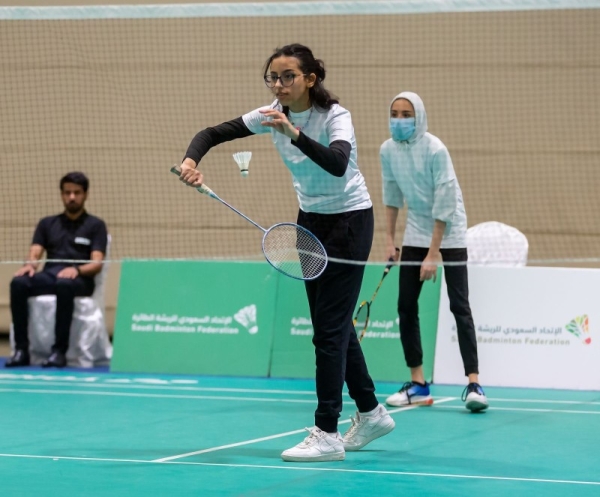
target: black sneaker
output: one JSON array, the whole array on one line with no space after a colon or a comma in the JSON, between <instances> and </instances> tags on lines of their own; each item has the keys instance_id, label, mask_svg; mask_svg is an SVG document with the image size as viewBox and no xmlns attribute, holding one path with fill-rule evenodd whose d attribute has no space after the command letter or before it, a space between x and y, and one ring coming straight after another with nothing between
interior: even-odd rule
<instances>
[{"instance_id":1,"label":"black sneaker","mask_svg":"<svg viewBox=\"0 0 600 497\"><path fill-rule=\"evenodd\" d=\"M11 357L6 361L5 366L7 368L27 366L31 365L30 364L30 357L28 351L19 349L17 349Z\"/></svg>"},{"instance_id":2,"label":"black sneaker","mask_svg":"<svg viewBox=\"0 0 600 497\"><path fill-rule=\"evenodd\" d=\"M42 367L46 368L50 367L64 368L67 364L66 355L61 352L57 351L53 351L47 360L42 363Z\"/></svg>"}]
</instances>

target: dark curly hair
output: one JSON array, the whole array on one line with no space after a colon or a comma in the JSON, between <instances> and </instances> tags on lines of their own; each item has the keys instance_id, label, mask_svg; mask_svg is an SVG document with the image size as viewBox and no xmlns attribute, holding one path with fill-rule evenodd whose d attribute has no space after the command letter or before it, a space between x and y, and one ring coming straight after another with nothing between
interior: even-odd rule
<instances>
[{"instance_id":1,"label":"dark curly hair","mask_svg":"<svg viewBox=\"0 0 600 497\"><path fill-rule=\"evenodd\" d=\"M284 46L276 49L273 53L267 60L264 66L264 76L266 77L273 60L283 56L296 58L299 62L299 67L303 74L316 74L316 79L315 84L309 90L309 97L312 105L323 110L329 110L332 105L339 103L339 99L324 87L323 82L326 76L326 72L323 61L315 58L310 48L303 45L295 43ZM287 116L288 108L284 106L284 112Z\"/></svg>"}]
</instances>

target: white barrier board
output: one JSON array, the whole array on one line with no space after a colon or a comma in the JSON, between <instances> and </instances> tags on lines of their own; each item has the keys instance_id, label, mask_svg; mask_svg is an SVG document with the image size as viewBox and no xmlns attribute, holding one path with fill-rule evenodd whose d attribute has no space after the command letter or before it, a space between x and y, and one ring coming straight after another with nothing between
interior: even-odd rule
<instances>
[{"instance_id":1,"label":"white barrier board","mask_svg":"<svg viewBox=\"0 0 600 497\"><path fill-rule=\"evenodd\" d=\"M469 291L478 344L480 379L482 386L500 386L592 390L600 390L600 269L539 268L533 267L509 268L469 266ZM434 367L434 382L441 384L467 384L458 344L455 320L450 310L445 280L442 285Z\"/></svg>"}]
</instances>

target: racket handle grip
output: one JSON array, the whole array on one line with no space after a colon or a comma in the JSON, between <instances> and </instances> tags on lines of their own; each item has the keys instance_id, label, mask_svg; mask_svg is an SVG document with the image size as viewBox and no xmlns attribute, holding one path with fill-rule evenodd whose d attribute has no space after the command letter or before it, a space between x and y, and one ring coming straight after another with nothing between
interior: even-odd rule
<instances>
[{"instance_id":1,"label":"racket handle grip","mask_svg":"<svg viewBox=\"0 0 600 497\"><path fill-rule=\"evenodd\" d=\"M391 269L394 265L395 261L394 257L390 257L387 261L391 263L387 265L386 264L385 270L386 275ZM400 250L397 246L395 249L397 255L398 253L399 255Z\"/></svg>"},{"instance_id":2,"label":"racket handle grip","mask_svg":"<svg viewBox=\"0 0 600 497\"><path fill-rule=\"evenodd\" d=\"M195 189L201 193L208 195L212 197L216 197L216 194L207 186L203 184ZM170 171L178 176L182 175L181 174L181 170L180 167L181 166L175 165L171 167Z\"/></svg>"}]
</instances>

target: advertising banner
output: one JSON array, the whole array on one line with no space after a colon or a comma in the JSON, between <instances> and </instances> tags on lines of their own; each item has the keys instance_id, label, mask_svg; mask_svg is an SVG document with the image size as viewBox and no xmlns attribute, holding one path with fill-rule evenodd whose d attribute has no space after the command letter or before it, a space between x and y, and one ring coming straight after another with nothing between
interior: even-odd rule
<instances>
[{"instance_id":1,"label":"advertising banner","mask_svg":"<svg viewBox=\"0 0 600 497\"><path fill-rule=\"evenodd\" d=\"M275 377L312 378L315 374L314 348L311 341L313 333L304 285L288 278L281 278L277 295L277 310L274 323L274 342L271 375ZM399 336L397 305L398 295L399 269L394 267L384 281L371 308L370 322L366 334L361 343L370 373L374 380L403 382L410 380L410 372L406 366ZM424 369L426 377L430 380L432 376L441 278L435 284L431 281L424 283L419 302L419 311L424 359ZM382 276L383 265L368 265L366 269L359 301L370 300Z\"/></svg>"},{"instance_id":2,"label":"advertising banner","mask_svg":"<svg viewBox=\"0 0 600 497\"><path fill-rule=\"evenodd\" d=\"M279 275L267 263L196 261L174 262L157 262L125 261L122 266L114 340L114 352L110 370L116 372L136 372L266 376L269 368L276 286Z\"/></svg>"},{"instance_id":3,"label":"advertising banner","mask_svg":"<svg viewBox=\"0 0 600 497\"><path fill-rule=\"evenodd\" d=\"M134 372L315 378L314 348L312 344L313 329L303 282L282 276L266 263L197 261L167 262L125 261L122 266L111 372ZM403 382L410 379L399 337L397 308L398 290L398 268L393 268L383 284L371 309L370 323L362 345L373 380ZM426 282L419 301L425 375L430 380L432 376L440 283L439 277L437 283ZM383 265L366 266L360 299L369 301L382 275Z\"/></svg>"},{"instance_id":4,"label":"advertising banner","mask_svg":"<svg viewBox=\"0 0 600 497\"><path fill-rule=\"evenodd\" d=\"M470 301L475 324L478 347L480 379L483 386L500 386L600 390L600 270L561 268L502 268L471 266L469 270ZM455 321L450 309L444 282L441 296L435 357L434 382L446 384L465 384L466 380L458 345Z\"/></svg>"}]
</instances>

